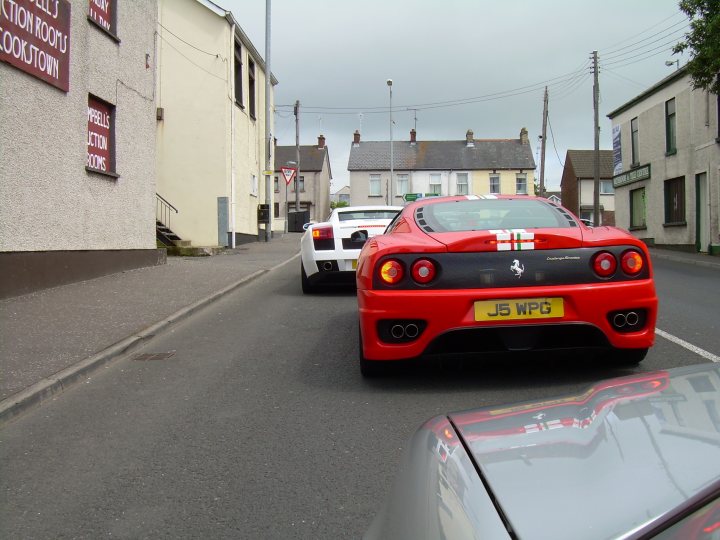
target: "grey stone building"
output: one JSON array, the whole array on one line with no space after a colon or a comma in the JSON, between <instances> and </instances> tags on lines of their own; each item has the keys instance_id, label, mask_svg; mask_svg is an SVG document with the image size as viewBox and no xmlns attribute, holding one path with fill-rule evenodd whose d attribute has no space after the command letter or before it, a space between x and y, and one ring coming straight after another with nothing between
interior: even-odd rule
<instances>
[{"instance_id":1,"label":"grey stone building","mask_svg":"<svg viewBox=\"0 0 720 540\"><path fill-rule=\"evenodd\" d=\"M613 180L616 200L616 223L651 245L716 254L720 254L720 138L718 96L701 90L693 90L686 68L681 68L639 95L608 114L613 126L614 168Z\"/></svg>"}]
</instances>

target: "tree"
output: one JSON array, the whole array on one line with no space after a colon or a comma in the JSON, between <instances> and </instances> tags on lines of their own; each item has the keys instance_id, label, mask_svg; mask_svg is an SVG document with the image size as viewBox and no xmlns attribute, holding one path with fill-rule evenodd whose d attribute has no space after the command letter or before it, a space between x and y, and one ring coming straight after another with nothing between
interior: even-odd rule
<instances>
[{"instance_id":1,"label":"tree","mask_svg":"<svg viewBox=\"0 0 720 540\"><path fill-rule=\"evenodd\" d=\"M685 36L685 40L673 47L673 53L677 54L689 50L691 58L687 65L688 71L692 79L693 88L701 88L715 94L720 94L720 0L681 0L678 7L691 19L690 30Z\"/></svg>"},{"instance_id":2,"label":"tree","mask_svg":"<svg viewBox=\"0 0 720 540\"><path fill-rule=\"evenodd\" d=\"M348 207L349 205L347 201L342 201L334 202L336 201L331 201L330 205L331 209L339 208Z\"/></svg>"}]
</instances>

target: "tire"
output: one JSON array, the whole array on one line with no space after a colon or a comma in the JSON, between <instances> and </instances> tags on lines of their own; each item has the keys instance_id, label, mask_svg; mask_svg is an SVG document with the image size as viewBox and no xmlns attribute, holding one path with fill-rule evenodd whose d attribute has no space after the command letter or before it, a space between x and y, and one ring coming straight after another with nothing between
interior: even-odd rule
<instances>
[{"instance_id":1,"label":"tire","mask_svg":"<svg viewBox=\"0 0 720 540\"><path fill-rule=\"evenodd\" d=\"M379 376L383 374L385 366L382 361L375 361L369 360L364 357L364 353L362 339L362 335L360 329L358 329L358 340L359 362L361 375L366 378L371 378Z\"/></svg>"},{"instance_id":2,"label":"tire","mask_svg":"<svg viewBox=\"0 0 720 540\"><path fill-rule=\"evenodd\" d=\"M610 352L609 358L614 365L628 367L637 366L646 356L648 352L649 348L644 348L640 349L615 349Z\"/></svg>"},{"instance_id":3,"label":"tire","mask_svg":"<svg viewBox=\"0 0 720 540\"><path fill-rule=\"evenodd\" d=\"M303 294L310 294L316 291L315 287L311 285L308 278L301 260L301 286Z\"/></svg>"}]
</instances>

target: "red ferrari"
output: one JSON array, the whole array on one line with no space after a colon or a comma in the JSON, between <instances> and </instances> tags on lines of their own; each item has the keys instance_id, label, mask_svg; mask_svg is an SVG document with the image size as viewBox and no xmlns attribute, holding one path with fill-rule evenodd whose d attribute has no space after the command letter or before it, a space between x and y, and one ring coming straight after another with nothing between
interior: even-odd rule
<instances>
[{"instance_id":1,"label":"red ferrari","mask_svg":"<svg viewBox=\"0 0 720 540\"><path fill-rule=\"evenodd\" d=\"M360 253L356 278L360 328L360 364L363 375L375 374L389 361L443 354L474 354L528 351L589 350L607 352L607 359L616 364L639 364L654 341L657 303L650 257L644 243L622 230L612 227L588 227L566 209L546 199L523 196L460 196L422 199L406 206L388 227L385 233L368 241Z\"/></svg>"}]
</instances>

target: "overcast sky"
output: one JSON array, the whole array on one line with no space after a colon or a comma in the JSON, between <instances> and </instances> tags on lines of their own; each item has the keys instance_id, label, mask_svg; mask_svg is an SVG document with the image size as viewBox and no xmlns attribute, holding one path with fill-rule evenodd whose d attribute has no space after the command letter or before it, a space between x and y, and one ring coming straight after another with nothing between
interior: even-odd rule
<instances>
[{"instance_id":1,"label":"overcast sky","mask_svg":"<svg viewBox=\"0 0 720 540\"><path fill-rule=\"evenodd\" d=\"M325 135L331 158L333 192L350 183L347 165L353 132L359 128L363 140L389 141L390 130L388 77L393 80L394 140L406 140L417 121L417 140L463 140L468 129L473 129L475 138L518 138L521 127L528 128L539 173L544 85L549 85L549 123L545 178L549 189L559 189L566 149L593 149L593 128L591 51L598 50L600 70L600 147L612 149L611 124L605 115L671 73L677 66L666 66L665 61L685 58L671 55L670 48L687 30L687 18L679 11L677 0L497 0L492 2L483 0L271 0L271 68L279 83L275 89L276 106L275 135L280 145L295 145L295 129L291 106L297 99L301 101L300 144L316 144L319 133ZM222 7L232 12L261 55L265 56L265 0L215 0Z\"/></svg>"}]
</instances>

